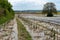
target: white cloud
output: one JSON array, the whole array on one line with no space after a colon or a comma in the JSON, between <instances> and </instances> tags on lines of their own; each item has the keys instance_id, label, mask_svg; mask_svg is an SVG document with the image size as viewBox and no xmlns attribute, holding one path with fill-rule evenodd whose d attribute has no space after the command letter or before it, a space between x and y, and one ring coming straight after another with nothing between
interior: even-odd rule
<instances>
[{"instance_id":1,"label":"white cloud","mask_svg":"<svg viewBox=\"0 0 60 40\"><path fill-rule=\"evenodd\" d=\"M12 3L10 4L14 4L13 5L17 3L21 3L28 2L33 2L33 3L42 5L46 3L48 1L46 0L10 0L8 1Z\"/></svg>"},{"instance_id":2,"label":"white cloud","mask_svg":"<svg viewBox=\"0 0 60 40\"><path fill-rule=\"evenodd\" d=\"M56 4L60 4L60 1L59 0L8 0L13 5L13 9L20 9L18 7L20 7L21 9L23 9L23 7L24 7L25 10L27 8L27 9L30 9L31 6L31 9L33 9L33 6L35 6L35 9L42 9L43 8L43 6L46 2L52 2L55 3L56 5L57 5L57 8L59 9L60 6ZM23 5L24 5L24 6ZM22 6L23 6L23 7ZM22 8L21 8L22 7ZM27 7L28 7L28 8Z\"/></svg>"},{"instance_id":3,"label":"white cloud","mask_svg":"<svg viewBox=\"0 0 60 40\"><path fill-rule=\"evenodd\" d=\"M21 0L7 0L10 2L19 2L23 0Z\"/></svg>"},{"instance_id":4,"label":"white cloud","mask_svg":"<svg viewBox=\"0 0 60 40\"><path fill-rule=\"evenodd\" d=\"M47 2L47 0L7 0L13 5L13 9L17 9L19 3L19 7L22 9L24 9L20 7L20 5L23 6L20 4L24 4L23 5L27 3L28 4L28 8L29 10L29 3L33 3L31 4L30 5L32 8L30 9L33 9L33 6L36 6L34 7L39 6L40 7L41 6ZM32 4L33 4L33 5L32 6Z\"/></svg>"},{"instance_id":5,"label":"white cloud","mask_svg":"<svg viewBox=\"0 0 60 40\"><path fill-rule=\"evenodd\" d=\"M37 4L44 4L48 1L46 0L25 0L28 2L33 2Z\"/></svg>"}]
</instances>

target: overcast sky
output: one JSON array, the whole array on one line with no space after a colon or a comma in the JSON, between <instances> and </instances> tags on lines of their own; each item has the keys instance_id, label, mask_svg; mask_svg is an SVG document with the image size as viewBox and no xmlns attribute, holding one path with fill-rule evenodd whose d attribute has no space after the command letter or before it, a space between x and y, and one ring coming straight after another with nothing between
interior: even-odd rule
<instances>
[{"instance_id":1,"label":"overcast sky","mask_svg":"<svg viewBox=\"0 0 60 40\"><path fill-rule=\"evenodd\" d=\"M48 2L52 2L55 3L57 10L60 10L60 0L9 0L9 2L14 6L12 8L15 10L42 10L44 4Z\"/></svg>"}]
</instances>

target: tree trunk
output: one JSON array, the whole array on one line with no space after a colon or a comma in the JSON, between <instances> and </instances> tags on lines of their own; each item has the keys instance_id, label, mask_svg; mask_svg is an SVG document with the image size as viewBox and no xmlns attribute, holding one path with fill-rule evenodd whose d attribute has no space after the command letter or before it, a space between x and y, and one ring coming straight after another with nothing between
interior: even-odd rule
<instances>
[{"instance_id":1,"label":"tree trunk","mask_svg":"<svg viewBox=\"0 0 60 40\"><path fill-rule=\"evenodd\" d=\"M47 16L48 17L53 17L53 14L52 13L48 13Z\"/></svg>"},{"instance_id":2,"label":"tree trunk","mask_svg":"<svg viewBox=\"0 0 60 40\"><path fill-rule=\"evenodd\" d=\"M47 17L53 17L53 15L52 10L49 10L47 14Z\"/></svg>"}]
</instances>

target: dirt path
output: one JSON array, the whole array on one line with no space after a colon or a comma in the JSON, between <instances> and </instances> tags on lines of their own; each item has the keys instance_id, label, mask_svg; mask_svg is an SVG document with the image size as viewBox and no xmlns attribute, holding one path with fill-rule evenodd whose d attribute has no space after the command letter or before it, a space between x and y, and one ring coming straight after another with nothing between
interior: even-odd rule
<instances>
[{"instance_id":1,"label":"dirt path","mask_svg":"<svg viewBox=\"0 0 60 40\"><path fill-rule=\"evenodd\" d=\"M0 25L1 29L0 27L0 40L18 40L18 36L17 23L15 18L12 20L11 20L3 25Z\"/></svg>"},{"instance_id":2,"label":"dirt path","mask_svg":"<svg viewBox=\"0 0 60 40\"><path fill-rule=\"evenodd\" d=\"M18 40L18 31L17 26L16 17L14 20L13 30L12 28L13 31L11 35L13 37L15 38L12 40Z\"/></svg>"}]
</instances>

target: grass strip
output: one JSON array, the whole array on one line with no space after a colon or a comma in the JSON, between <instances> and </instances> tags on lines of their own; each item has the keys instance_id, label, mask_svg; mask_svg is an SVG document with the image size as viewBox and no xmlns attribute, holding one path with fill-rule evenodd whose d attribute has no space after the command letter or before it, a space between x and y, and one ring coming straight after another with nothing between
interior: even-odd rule
<instances>
[{"instance_id":1,"label":"grass strip","mask_svg":"<svg viewBox=\"0 0 60 40\"><path fill-rule=\"evenodd\" d=\"M23 24L20 22L21 21L17 19L18 31L18 40L32 40L31 36L30 35L27 31Z\"/></svg>"}]
</instances>

